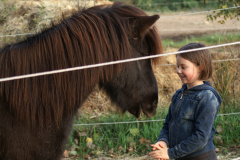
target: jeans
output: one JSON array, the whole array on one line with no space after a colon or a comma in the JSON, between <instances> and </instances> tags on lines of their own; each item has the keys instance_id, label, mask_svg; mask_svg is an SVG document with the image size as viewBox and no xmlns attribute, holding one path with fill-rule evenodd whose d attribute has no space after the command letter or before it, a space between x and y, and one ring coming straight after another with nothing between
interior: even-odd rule
<instances>
[{"instance_id":1,"label":"jeans","mask_svg":"<svg viewBox=\"0 0 240 160\"><path fill-rule=\"evenodd\" d=\"M175 159L178 160L217 160L217 156L215 150L214 149L212 150L207 152L203 154L193 157L182 159Z\"/></svg>"}]
</instances>

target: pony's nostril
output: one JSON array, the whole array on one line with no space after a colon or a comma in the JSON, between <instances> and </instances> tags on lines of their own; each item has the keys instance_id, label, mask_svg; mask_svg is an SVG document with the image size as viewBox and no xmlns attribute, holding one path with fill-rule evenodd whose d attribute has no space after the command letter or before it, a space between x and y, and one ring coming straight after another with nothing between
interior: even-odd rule
<instances>
[{"instance_id":1,"label":"pony's nostril","mask_svg":"<svg viewBox=\"0 0 240 160\"><path fill-rule=\"evenodd\" d=\"M157 107L158 101L159 100L155 100L152 104L152 106Z\"/></svg>"}]
</instances>

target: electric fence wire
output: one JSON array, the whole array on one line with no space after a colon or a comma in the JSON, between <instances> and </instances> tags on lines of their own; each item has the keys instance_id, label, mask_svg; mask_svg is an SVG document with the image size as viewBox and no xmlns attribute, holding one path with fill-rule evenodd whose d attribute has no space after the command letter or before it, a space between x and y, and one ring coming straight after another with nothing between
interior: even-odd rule
<instances>
[{"instance_id":1,"label":"electric fence wire","mask_svg":"<svg viewBox=\"0 0 240 160\"><path fill-rule=\"evenodd\" d=\"M36 73L23 75L10 77L0 78L0 82L9 81L14 80L27 78L40 76L54 74L66 72L79 70L91 68L99 67L116 64L130 62L141 60L149 59L154 58L158 58L164 56L179 54L187 52L197 51L201 50L217 48L227 46L235 45L240 44L240 41L236 42L235 42L223 44L211 46L206 47L198 48L187 50L180 51L168 53L159 54L155 55L140 57L127 59L114 61L88 65L75 67L62 69Z\"/></svg>"},{"instance_id":2,"label":"electric fence wire","mask_svg":"<svg viewBox=\"0 0 240 160\"><path fill-rule=\"evenodd\" d=\"M202 31L213 30L239 30L240 28L236 27L225 27L221 28L193 28L177 29L159 29L159 32L165 32L180 31L197 31L204 30ZM28 35L32 35L36 33L24 33L22 34L6 35L4 35L0 36L0 38L8 37L23 36Z\"/></svg>"},{"instance_id":3,"label":"electric fence wire","mask_svg":"<svg viewBox=\"0 0 240 160\"><path fill-rule=\"evenodd\" d=\"M236 27L225 27L221 28L192 28L178 29L159 29L159 32L165 32L180 31L199 31L204 30L202 31L213 30L239 30L240 28Z\"/></svg>"},{"instance_id":4,"label":"electric fence wire","mask_svg":"<svg viewBox=\"0 0 240 160\"><path fill-rule=\"evenodd\" d=\"M240 6L235 6L237 7L231 7L223 9L219 9L206 11L196 12L183 14L170 16L161 17L161 20L163 18L176 17L190 15L199 14L211 12L218 11L227 10L231 9L235 9L240 8Z\"/></svg>"},{"instance_id":5,"label":"electric fence wire","mask_svg":"<svg viewBox=\"0 0 240 160\"><path fill-rule=\"evenodd\" d=\"M115 122L99 123L83 124L73 124L73 126L90 126L99 125L103 125L118 124L122 124L137 123L152 122L158 122L165 121L165 119L161 119L157 120L153 120L137 121L133 121L119 122ZM240 114L240 112L235 112L237 113L229 113L223 114L219 114L216 116L220 116L235 115Z\"/></svg>"}]
</instances>

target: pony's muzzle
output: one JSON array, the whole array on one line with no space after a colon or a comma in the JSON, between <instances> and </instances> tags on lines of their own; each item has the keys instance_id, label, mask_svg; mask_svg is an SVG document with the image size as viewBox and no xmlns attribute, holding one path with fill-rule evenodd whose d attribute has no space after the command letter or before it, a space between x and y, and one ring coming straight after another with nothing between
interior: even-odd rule
<instances>
[{"instance_id":1,"label":"pony's muzzle","mask_svg":"<svg viewBox=\"0 0 240 160\"><path fill-rule=\"evenodd\" d=\"M149 118L155 115L158 102L158 100L155 100L151 103L153 104L149 104L144 106L145 105L141 106L141 107L144 114Z\"/></svg>"},{"instance_id":2,"label":"pony's muzzle","mask_svg":"<svg viewBox=\"0 0 240 160\"><path fill-rule=\"evenodd\" d=\"M152 103L152 107L156 109L157 108L158 100L156 100Z\"/></svg>"}]
</instances>

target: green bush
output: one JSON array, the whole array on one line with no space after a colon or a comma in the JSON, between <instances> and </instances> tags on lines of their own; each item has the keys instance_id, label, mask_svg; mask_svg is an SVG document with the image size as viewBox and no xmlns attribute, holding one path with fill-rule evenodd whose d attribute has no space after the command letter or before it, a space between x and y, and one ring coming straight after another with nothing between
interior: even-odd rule
<instances>
[{"instance_id":1,"label":"green bush","mask_svg":"<svg viewBox=\"0 0 240 160\"><path fill-rule=\"evenodd\" d=\"M167 11L176 11L185 10L189 10L197 8L215 8L219 6L222 2L218 1L220 0L210 1L211 2L206 1L206 4L204 4L204 0L130 0L132 1L126 0L120 0L122 1L126 2L125 3L134 5L144 10L149 10L162 11L160 12ZM109 0L112 1L116 1L114 0Z\"/></svg>"}]
</instances>

